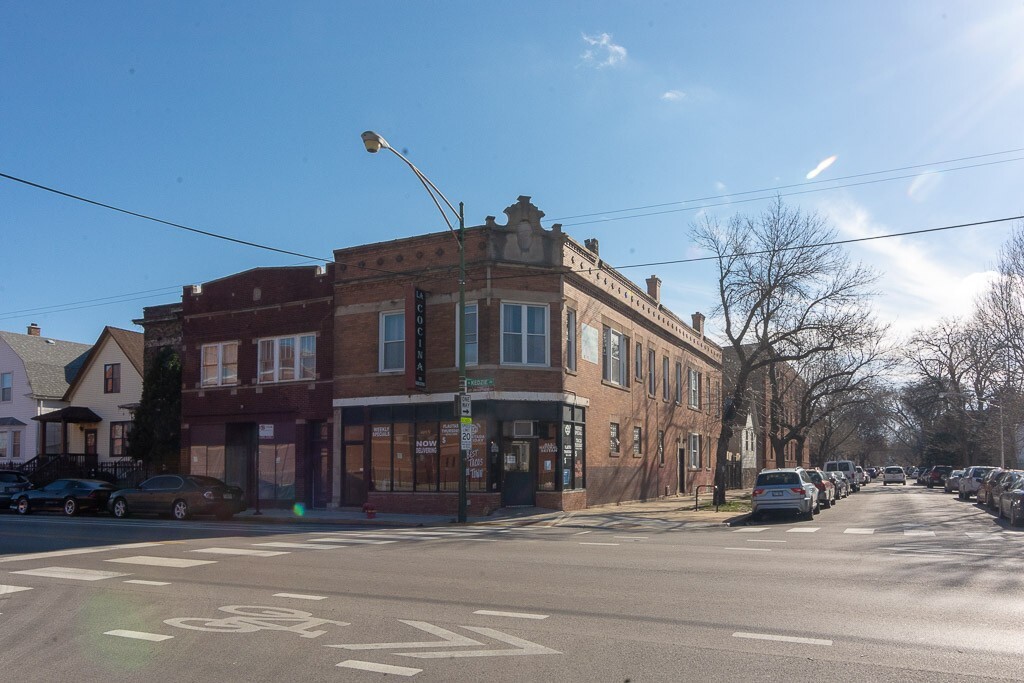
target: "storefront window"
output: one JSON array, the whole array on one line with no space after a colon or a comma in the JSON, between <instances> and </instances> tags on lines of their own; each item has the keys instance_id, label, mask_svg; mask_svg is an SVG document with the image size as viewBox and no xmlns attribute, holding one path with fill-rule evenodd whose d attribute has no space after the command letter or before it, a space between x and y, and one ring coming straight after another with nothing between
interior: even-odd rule
<instances>
[{"instance_id":1,"label":"storefront window","mask_svg":"<svg viewBox=\"0 0 1024 683\"><path fill-rule=\"evenodd\" d=\"M539 440L538 449L538 458L537 489L541 491L554 491L556 488L556 483L558 451L557 442L555 438L543 438Z\"/></svg>"},{"instance_id":2,"label":"storefront window","mask_svg":"<svg viewBox=\"0 0 1024 683\"><path fill-rule=\"evenodd\" d=\"M393 467L394 477L392 491L413 491L413 425L409 423L394 423L394 454Z\"/></svg>"},{"instance_id":3,"label":"storefront window","mask_svg":"<svg viewBox=\"0 0 1024 683\"><path fill-rule=\"evenodd\" d=\"M440 429L440 491L457 492L459 487L460 429L460 422L441 422Z\"/></svg>"},{"instance_id":4,"label":"storefront window","mask_svg":"<svg viewBox=\"0 0 1024 683\"><path fill-rule=\"evenodd\" d=\"M371 470L370 491L391 491L391 483L392 426L388 424L376 424L371 427Z\"/></svg>"},{"instance_id":5,"label":"storefront window","mask_svg":"<svg viewBox=\"0 0 1024 683\"><path fill-rule=\"evenodd\" d=\"M436 423L419 423L417 428L415 451L416 460L415 485L415 491L437 491L438 485L438 428Z\"/></svg>"},{"instance_id":6,"label":"storefront window","mask_svg":"<svg viewBox=\"0 0 1024 683\"><path fill-rule=\"evenodd\" d=\"M259 496L261 500L295 500L295 444L281 444L260 444L258 469L259 483Z\"/></svg>"}]
</instances>

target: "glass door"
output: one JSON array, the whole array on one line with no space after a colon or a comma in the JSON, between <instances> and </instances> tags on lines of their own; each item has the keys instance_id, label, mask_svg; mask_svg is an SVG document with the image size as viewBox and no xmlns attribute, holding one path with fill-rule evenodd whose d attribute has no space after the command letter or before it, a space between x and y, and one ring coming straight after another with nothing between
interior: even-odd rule
<instances>
[{"instance_id":1,"label":"glass door","mask_svg":"<svg viewBox=\"0 0 1024 683\"><path fill-rule=\"evenodd\" d=\"M533 451L534 441L506 441L502 456L502 506L531 506L535 504L536 476L533 465Z\"/></svg>"}]
</instances>

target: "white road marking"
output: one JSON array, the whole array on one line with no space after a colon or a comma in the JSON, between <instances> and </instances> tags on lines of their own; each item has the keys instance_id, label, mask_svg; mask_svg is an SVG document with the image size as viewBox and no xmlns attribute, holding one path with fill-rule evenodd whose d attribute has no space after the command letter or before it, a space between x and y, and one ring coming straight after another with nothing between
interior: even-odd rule
<instances>
[{"instance_id":1,"label":"white road marking","mask_svg":"<svg viewBox=\"0 0 1024 683\"><path fill-rule=\"evenodd\" d=\"M90 581L94 581L130 575L130 574L114 572L63 567L46 567L37 569L16 571L11 573L16 574L20 574L50 578Z\"/></svg>"},{"instance_id":2,"label":"white road marking","mask_svg":"<svg viewBox=\"0 0 1024 683\"><path fill-rule=\"evenodd\" d=\"M981 541L992 541L999 540L1002 535L1002 532L966 532L965 535L974 540Z\"/></svg>"},{"instance_id":3,"label":"white road marking","mask_svg":"<svg viewBox=\"0 0 1024 683\"><path fill-rule=\"evenodd\" d=\"M284 593L279 593L272 596L275 597L297 599L316 601L328 599L326 596L321 596L304 594Z\"/></svg>"},{"instance_id":4,"label":"white road marking","mask_svg":"<svg viewBox=\"0 0 1024 683\"><path fill-rule=\"evenodd\" d=\"M429 536L434 537L475 535L482 532L476 531L399 531L394 534L402 536Z\"/></svg>"},{"instance_id":5,"label":"white road marking","mask_svg":"<svg viewBox=\"0 0 1024 683\"><path fill-rule=\"evenodd\" d=\"M589 534L593 532L592 530L585 530L587 531L583 531L573 534L576 535L582 535Z\"/></svg>"},{"instance_id":6,"label":"white road marking","mask_svg":"<svg viewBox=\"0 0 1024 683\"><path fill-rule=\"evenodd\" d=\"M179 568L185 568L215 563L217 561L207 560L195 560L179 558L148 556L132 556L134 557L107 559L106 562L151 566Z\"/></svg>"},{"instance_id":7,"label":"white road marking","mask_svg":"<svg viewBox=\"0 0 1024 683\"><path fill-rule=\"evenodd\" d=\"M733 637L741 638L776 641L813 645L832 646L833 640L784 636L778 635L738 632L734 632Z\"/></svg>"},{"instance_id":8,"label":"white road marking","mask_svg":"<svg viewBox=\"0 0 1024 683\"><path fill-rule=\"evenodd\" d=\"M262 543L255 543L251 545L262 547L288 548L293 549L305 549L324 550L335 549L339 546L333 545L328 545L309 543L275 542L266 542Z\"/></svg>"},{"instance_id":9,"label":"white road marking","mask_svg":"<svg viewBox=\"0 0 1024 683\"><path fill-rule=\"evenodd\" d=\"M142 543L124 544L86 548L82 548L18 555L0 558L0 563L45 559L96 553L117 550L123 550L156 547L162 545L162 543L148 542Z\"/></svg>"},{"instance_id":10,"label":"white road marking","mask_svg":"<svg viewBox=\"0 0 1024 683\"><path fill-rule=\"evenodd\" d=\"M472 537L461 539L466 541L483 542L498 542L498 539Z\"/></svg>"},{"instance_id":11,"label":"white road marking","mask_svg":"<svg viewBox=\"0 0 1024 683\"><path fill-rule=\"evenodd\" d=\"M118 629L103 633L107 635L157 642L172 639L174 636L135 631Z\"/></svg>"},{"instance_id":12,"label":"white road marking","mask_svg":"<svg viewBox=\"0 0 1024 683\"><path fill-rule=\"evenodd\" d=\"M153 586L164 586L171 584L168 582L156 581L144 580L126 580L123 582L133 584Z\"/></svg>"},{"instance_id":13,"label":"white road marking","mask_svg":"<svg viewBox=\"0 0 1024 683\"><path fill-rule=\"evenodd\" d=\"M792 528L787 530L787 533L813 533L819 531L820 527L799 527L797 528Z\"/></svg>"},{"instance_id":14,"label":"white road marking","mask_svg":"<svg viewBox=\"0 0 1024 683\"><path fill-rule=\"evenodd\" d=\"M579 542L580 545L599 546L619 546L619 543L601 542Z\"/></svg>"},{"instance_id":15,"label":"white road marking","mask_svg":"<svg viewBox=\"0 0 1024 683\"><path fill-rule=\"evenodd\" d=\"M613 536L613 538L624 540L646 540L649 538L646 536Z\"/></svg>"},{"instance_id":16,"label":"white road marking","mask_svg":"<svg viewBox=\"0 0 1024 683\"><path fill-rule=\"evenodd\" d=\"M427 659L481 657L528 655L561 654L560 652L523 639L518 638L490 628L466 626L460 627L505 643L512 645L517 649L507 650L448 651L409 653L394 653L400 656L407 656Z\"/></svg>"},{"instance_id":17,"label":"white road marking","mask_svg":"<svg viewBox=\"0 0 1024 683\"><path fill-rule=\"evenodd\" d=\"M260 550L244 548L236 548L210 547L212 548L196 549L187 552L227 555L232 555L262 557L268 557L289 554L289 551L282 551Z\"/></svg>"},{"instance_id":18,"label":"white road marking","mask_svg":"<svg viewBox=\"0 0 1024 683\"><path fill-rule=\"evenodd\" d=\"M747 542L760 543L786 543L789 541L782 540L758 539L747 539Z\"/></svg>"},{"instance_id":19,"label":"white road marking","mask_svg":"<svg viewBox=\"0 0 1024 683\"><path fill-rule=\"evenodd\" d=\"M762 548L740 547L727 547L723 550L731 550L759 552L769 552L772 550L768 548Z\"/></svg>"},{"instance_id":20,"label":"white road marking","mask_svg":"<svg viewBox=\"0 0 1024 683\"><path fill-rule=\"evenodd\" d=\"M32 590L32 587L27 587L8 585L4 585L0 584L0 595L4 595L11 594L18 592Z\"/></svg>"},{"instance_id":21,"label":"white road marking","mask_svg":"<svg viewBox=\"0 0 1024 683\"><path fill-rule=\"evenodd\" d=\"M317 538L311 539L315 542L331 542L332 539L345 537L347 541L349 536L354 537L368 539L392 539L385 542L391 543L396 542L393 534L363 533L354 533L347 535L343 535L337 532L322 532L318 535L326 536L323 538Z\"/></svg>"},{"instance_id":22,"label":"white road marking","mask_svg":"<svg viewBox=\"0 0 1024 683\"><path fill-rule=\"evenodd\" d=\"M733 530L734 533L757 533L765 531L769 527L742 527Z\"/></svg>"},{"instance_id":23,"label":"white road marking","mask_svg":"<svg viewBox=\"0 0 1024 683\"><path fill-rule=\"evenodd\" d=\"M396 675L401 676L412 676L419 673L423 670L409 667L405 667L355 660L347 660L337 664L336 666L379 673Z\"/></svg>"},{"instance_id":24,"label":"white road marking","mask_svg":"<svg viewBox=\"0 0 1024 683\"><path fill-rule=\"evenodd\" d=\"M904 529L904 536L911 536L934 537L936 532L926 530Z\"/></svg>"},{"instance_id":25,"label":"white road marking","mask_svg":"<svg viewBox=\"0 0 1024 683\"><path fill-rule=\"evenodd\" d=\"M370 544L374 545L395 543L399 541L395 540L380 540L364 538L357 538L351 537L347 538L343 537L319 537L312 540L317 543L337 543L360 544Z\"/></svg>"},{"instance_id":26,"label":"white road marking","mask_svg":"<svg viewBox=\"0 0 1024 683\"><path fill-rule=\"evenodd\" d=\"M851 534L870 535L875 533L875 529L871 528L848 528L842 533L847 534Z\"/></svg>"},{"instance_id":27,"label":"white road marking","mask_svg":"<svg viewBox=\"0 0 1024 683\"><path fill-rule=\"evenodd\" d=\"M525 613L521 613L487 610L477 610L472 613L480 615L494 616L540 620L548 618L549 615Z\"/></svg>"},{"instance_id":28,"label":"white road marking","mask_svg":"<svg viewBox=\"0 0 1024 683\"><path fill-rule=\"evenodd\" d=\"M393 642L383 643L332 644L324 647L354 650L370 650L393 649L456 647L479 645L483 643L427 622L404 620L399 620L400 622L439 637L441 641L420 641L400 643Z\"/></svg>"}]
</instances>

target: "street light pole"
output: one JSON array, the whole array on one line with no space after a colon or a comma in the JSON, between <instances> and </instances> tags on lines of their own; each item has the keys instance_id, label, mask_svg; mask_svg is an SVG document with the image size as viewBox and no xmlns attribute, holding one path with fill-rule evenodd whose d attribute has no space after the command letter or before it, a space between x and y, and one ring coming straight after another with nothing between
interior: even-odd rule
<instances>
[{"instance_id":1,"label":"street light pole","mask_svg":"<svg viewBox=\"0 0 1024 683\"><path fill-rule=\"evenodd\" d=\"M467 474L468 452L471 445L472 431L471 405L467 387L466 364L466 307L465 298L466 276L464 204L460 201L458 211L438 188L407 158L388 144L383 137L372 131L365 131L361 136L368 153L376 153L382 148L390 150L408 166L418 178L439 211L456 240L459 248L459 344L459 381L458 398L460 425L458 508L457 522L464 524L467 520ZM445 205L458 220L459 226L457 234L448 215L444 209Z\"/></svg>"}]
</instances>

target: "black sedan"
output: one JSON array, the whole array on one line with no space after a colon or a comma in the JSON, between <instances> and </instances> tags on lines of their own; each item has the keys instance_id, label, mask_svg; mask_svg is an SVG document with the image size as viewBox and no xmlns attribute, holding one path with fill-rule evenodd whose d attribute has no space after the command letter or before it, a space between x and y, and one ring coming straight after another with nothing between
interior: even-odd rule
<instances>
[{"instance_id":1,"label":"black sedan","mask_svg":"<svg viewBox=\"0 0 1024 683\"><path fill-rule=\"evenodd\" d=\"M144 481L135 488L123 489L114 492L110 497L108 507L115 517L122 518L134 513L153 514L170 514L174 519L183 520L193 515L213 515L220 519L229 519L236 513L245 510L244 493L241 488L228 485L215 478L196 475L159 475Z\"/></svg>"},{"instance_id":2,"label":"black sedan","mask_svg":"<svg viewBox=\"0 0 1024 683\"><path fill-rule=\"evenodd\" d=\"M58 479L40 488L21 491L14 496L11 505L21 515L40 510L59 510L70 517L81 511L97 512L106 509L110 495L117 487L105 481L89 479Z\"/></svg>"}]
</instances>

